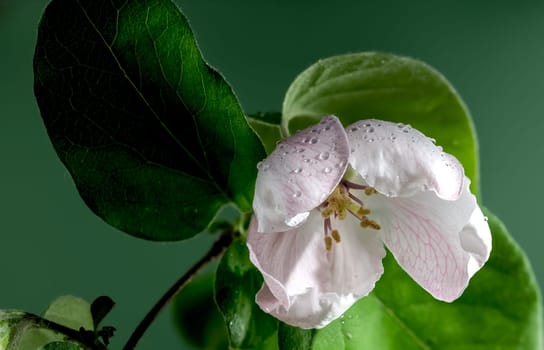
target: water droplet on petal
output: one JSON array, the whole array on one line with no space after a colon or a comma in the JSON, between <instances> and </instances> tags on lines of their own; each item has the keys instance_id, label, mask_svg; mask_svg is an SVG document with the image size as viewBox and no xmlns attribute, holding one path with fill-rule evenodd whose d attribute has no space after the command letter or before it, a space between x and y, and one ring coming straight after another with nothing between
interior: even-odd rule
<instances>
[{"instance_id":1,"label":"water droplet on petal","mask_svg":"<svg viewBox=\"0 0 544 350\"><path fill-rule=\"evenodd\" d=\"M488 222L486 221L488 221L488 217L486 216L484 216L484 221Z\"/></svg>"},{"instance_id":2,"label":"water droplet on petal","mask_svg":"<svg viewBox=\"0 0 544 350\"><path fill-rule=\"evenodd\" d=\"M301 195L301 191L297 190L298 191L294 192L292 196L294 197L292 198L299 198Z\"/></svg>"},{"instance_id":3,"label":"water droplet on petal","mask_svg":"<svg viewBox=\"0 0 544 350\"><path fill-rule=\"evenodd\" d=\"M310 161L310 159L309 158L305 158L303 161L306 163L309 163Z\"/></svg>"},{"instance_id":4,"label":"water droplet on petal","mask_svg":"<svg viewBox=\"0 0 544 350\"><path fill-rule=\"evenodd\" d=\"M314 137L315 138L311 138L309 142L311 144L316 144L319 140L318 138Z\"/></svg>"},{"instance_id":5,"label":"water droplet on petal","mask_svg":"<svg viewBox=\"0 0 544 350\"><path fill-rule=\"evenodd\" d=\"M371 128L367 129L367 132L372 133L374 132L374 128L373 127L369 127Z\"/></svg>"},{"instance_id":6,"label":"water droplet on petal","mask_svg":"<svg viewBox=\"0 0 544 350\"><path fill-rule=\"evenodd\" d=\"M353 126L355 127L350 128L350 132L355 132L360 129L359 128L358 126L357 126Z\"/></svg>"},{"instance_id":7,"label":"water droplet on petal","mask_svg":"<svg viewBox=\"0 0 544 350\"><path fill-rule=\"evenodd\" d=\"M310 141L310 137L306 137L301 141L304 143L308 143Z\"/></svg>"},{"instance_id":8,"label":"water droplet on petal","mask_svg":"<svg viewBox=\"0 0 544 350\"><path fill-rule=\"evenodd\" d=\"M434 144L436 144L436 140L433 138L427 138Z\"/></svg>"},{"instance_id":9,"label":"water droplet on petal","mask_svg":"<svg viewBox=\"0 0 544 350\"><path fill-rule=\"evenodd\" d=\"M375 141L374 138L371 138L367 140L369 141L367 142L371 143Z\"/></svg>"},{"instance_id":10,"label":"water droplet on petal","mask_svg":"<svg viewBox=\"0 0 544 350\"><path fill-rule=\"evenodd\" d=\"M327 160L329 157L329 152L321 152L318 157L321 160Z\"/></svg>"},{"instance_id":11,"label":"water droplet on petal","mask_svg":"<svg viewBox=\"0 0 544 350\"><path fill-rule=\"evenodd\" d=\"M302 168L298 167L300 168L295 168L293 171L293 172L298 174L299 173L302 171Z\"/></svg>"},{"instance_id":12,"label":"water droplet on petal","mask_svg":"<svg viewBox=\"0 0 544 350\"><path fill-rule=\"evenodd\" d=\"M327 167L323 169L323 172L326 174L330 173L332 170L330 167Z\"/></svg>"}]
</instances>

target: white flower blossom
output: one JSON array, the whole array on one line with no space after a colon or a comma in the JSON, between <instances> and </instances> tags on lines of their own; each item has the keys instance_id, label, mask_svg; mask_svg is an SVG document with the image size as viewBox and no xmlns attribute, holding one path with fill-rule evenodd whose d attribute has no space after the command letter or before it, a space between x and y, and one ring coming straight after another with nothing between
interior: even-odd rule
<instances>
[{"instance_id":1,"label":"white flower blossom","mask_svg":"<svg viewBox=\"0 0 544 350\"><path fill-rule=\"evenodd\" d=\"M389 249L402 268L420 285L437 299L450 302L460 296L474 273L487 261L491 248L491 235L486 219L469 189L469 181L457 159L446 153L429 138L409 126L376 120L362 120L344 129L336 117L328 116L319 123L281 141L273 152L259 164L253 208L255 213L250 225L247 242L251 261L263 273L264 283L256 298L258 305L265 311L286 323L303 328L321 328L340 316L355 302L369 293L383 272L382 260L385 255L384 245Z\"/></svg>"}]
</instances>

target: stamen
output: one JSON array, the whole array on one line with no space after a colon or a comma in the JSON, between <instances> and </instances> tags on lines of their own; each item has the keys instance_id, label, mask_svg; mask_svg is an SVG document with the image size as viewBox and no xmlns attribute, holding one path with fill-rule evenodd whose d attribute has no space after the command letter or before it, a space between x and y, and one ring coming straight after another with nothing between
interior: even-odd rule
<instances>
[{"instance_id":1,"label":"stamen","mask_svg":"<svg viewBox=\"0 0 544 350\"><path fill-rule=\"evenodd\" d=\"M329 236L327 236L324 238L326 250L329 251L332 249L332 238Z\"/></svg>"},{"instance_id":2,"label":"stamen","mask_svg":"<svg viewBox=\"0 0 544 350\"><path fill-rule=\"evenodd\" d=\"M340 235L338 230L333 230L331 233L332 238L338 243L340 243L341 239Z\"/></svg>"},{"instance_id":3,"label":"stamen","mask_svg":"<svg viewBox=\"0 0 544 350\"><path fill-rule=\"evenodd\" d=\"M358 184L345 180L342 181L342 182L346 187L350 189L364 190L369 187L367 186Z\"/></svg>"},{"instance_id":4,"label":"stamen","mask_svg":"<svg viewBox=\"0 0 544 350\"><path fill-rule=\"evenodd\" d=\"M373 220L372 220L365 217L361 220L360 225L360 226L364 228L368 228L368 227L376 230L380 230L381 228L381 226Z\"/></svg>"},{"instance_id":5,"label":"stamen","mask_svg":"<svg viewBox=\"0 0 544 350\"><path fill-rule=\"evenodd\" d=\"M367 187L364 191L367 196L374 195L372 194L376 194L378 193L376 189L372 187Z\"/></svg>"},{"instance_id":6,"label":"stamen","mask_svg":"<svg viewBox=\"0 0 544 350\"><path fill-rule=\"evenodd\" d=\"M332 229L332 224L331 215L335 219L342 220L346 218L348 213L354 216L359 221L362 228L368 228L376 230L380 230L381 226L375 221L366 217L372 211L365 207L362 200L350 193L350 189L363 190L366 195L370 195L378 193L374 188L367 186L360 185L343 180L334 190L323 204L319 208L324 221L324 241L326 250L331 251L334 242L341 243L341 236L338 229Z\"/></svg>"}]
</instances>

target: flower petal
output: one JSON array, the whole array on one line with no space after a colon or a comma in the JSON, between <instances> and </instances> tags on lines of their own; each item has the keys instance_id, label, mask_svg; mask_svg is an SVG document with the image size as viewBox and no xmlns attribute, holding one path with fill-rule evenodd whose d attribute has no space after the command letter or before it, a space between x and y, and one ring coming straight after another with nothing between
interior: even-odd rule
<instances>
[{"instance_id":1,"label":"flower petal","mask_svg":"<svg viewBox=\"0 0 544 350\"><path fill-rule=\"evenodd\" d=\"M421 192L411 197L396 197L392 198L379 194L362 197L363 202L371 211L370 217L381 226L381 235L384 242L404 270L419 284L437 299L450 302L459 297L467 286L470 278L487 260L491 247L490 231L481 211L477 206L475 197L467 190L470 181L466 178L466 186L459 199L455 201L442 200L432 191Z\"/></svg>"},{"instance_id":2,"label":"flower petal","mask_svg":"<svg viewBox=\"0 0 544 350\"><path fill-rule=\"evenodd\" d=\"M290 231L265 234L257 232L257 220L254 216L250 226L247 242L252 263L262 272L265 281L262 288L257 295L256 301L262 309L286 323L303 328L321 328L340 316L357 300L370 292L383 272L381 261L385 254L382 241L375 232L369 233L362 230L355 219L349 217L341 221L333 221L333 227L341 233L341 242L333 243L330 252L326 249L323 232L323 219L318 211L313 210L303 225Z\"/></svg>"},{"instance_id":3,"label":"flower petal","mask_svg":"<svg viewBox=\"0 0 544 350\"><path fill-rule=\"evenodd\" d=\"M464 171L462 166L455 157L443 152L441 147L435 145L434 140L430 139L418 131L406 125L376 120L362 120L346 128L351 149L350 164L363 178L372 187L389 196L410 196L424 188L434 190L441 199L455 200L459 197L463 189Z\"/></svg>"},{"instance_id":4,"label":"flower petal","mask_svg":"<svg viewBox=\"0 0 544 350\"><path fill-rule=\"evenodd\" d=\"M274 232L285 231L297 226L306 220L308 213L322 203L338 184L346 171L349 154L349 148L346 134L339 120L334 115L323 119L319 124L303 130L292 136L281 141L273 152L258 165L258 172L253 207L259 223L258 232Z\"/></svg>"}]
</instances>

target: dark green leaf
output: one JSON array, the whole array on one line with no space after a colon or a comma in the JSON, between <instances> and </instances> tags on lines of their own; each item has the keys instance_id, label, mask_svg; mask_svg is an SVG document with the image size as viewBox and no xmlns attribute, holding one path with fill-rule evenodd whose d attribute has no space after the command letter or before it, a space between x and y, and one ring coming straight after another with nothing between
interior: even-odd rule
<instances>
[{"instance_id":1,"label":"dark green leaf","mask_svg":"<svg viewBox=\"0 0 544 350\"><path fill-rule=\"evenodd\" d=\"M381 53L360 53L332 57L319 61L300 74L290 86L284 99L282 128L292 133L318 121L325 115L336 114L346 126L360 119L374 118L410 124L430 137L435 138L445 151L456 156L464 166L466 175L471 179L473 192L478 193L479 181L477 142L475 131L468 110L455 90L441 74L426 64L410 58Z\"/></svg>"},{"instance_id":2,"label":"dark green leaf","mask_svg":"<svg viewBox=\"0 0 544 350\"><path fill-rule=\"evenodd\" d=\"M42 350L83 350L84 348L79 346L78 344L71 342L53 342L48 344L41 348L39 349Z\"/></svg>"},{"instance_id":3,"label":"dark green leaf","mask_svg":"<svg viewBox=\"0 0 544 350\"><path fill-rule=\"evenodd\" d=\"M186 19L170 0L53 0L48 6L40 23L34 61L36 97L49 135L60 158L70 172L83 199L94 212L110 224L130 234L152 240L176 240L188 238L205 229L218 210L227 203L233 202L243 211L250 211L256 173L256 163L265 156L263 148L247 123L233 91L220 74L204 62Z\"/></svg>"},{"instance_id":4,"label":"dark green leaf","mask_svg":"<svg viewBox=\"0 0 544 350\"><path fill-rule=\"evenodd\" d=\"M495 349L522 350L542 350L542 315L540 293L528 260L497 218L488 214L493 237L493 249L490 259L482 270L475 275L461 298L450 304L435 300L407 276L389 253L384 262L385 273L370 296L364 298L347 311L344 316L314 334L311 349L392 349L491 350ZM303 349L301 341L291 345Z\"/></svg>"},{"instance_id":5,"label":"dark green leaf","mask_svg":"<svg viewBox=\"0 0 544 350\"><path fill-rule=\"evenodd\" d=\"M256 133L264 146L268 155L275 149L277 141L283 138L281 132L280 124L281 122L281 113L258 113L246 117L250 125Z\"/></svg>"},{"instance_id":6,"label":"dark green leaf","mask_svg":"<svg viewBox=\"0 0 544 350\"><path fill-rule=\"evenodd\" d=\"M205 350L228 349L228 337L222 316L214 300L213 293L214 275L210 272L197 277L187 286L182 290L176 298L173 310L175 320L181 335L199 349Z\"/></svg>"},{"instance_id":7,"label":"dark green leaf","mask_svg":"<svg viewBox=\"0 0 544 350\"><path fill-rule=\"evenodd\" d=\"M280 322L278 329L278 340L279 350L306 350L311 349L315 330L309 330L303 329L296 327L291 326L284 323Z\"/></svg>"},{"instance_id":8,"label":"dark green leaf","mask_svg":"<svg viewBox=\"0 0 544 350\"><path fill-rule=\"evenodd\" d=\"M91 303L90 309L92 316L94 327L94 329L97 329L100 323L103 319L111 310L115 304L115 303L110 297L106 296L100 296Z\"/></svg>"},{"instance_id":9,"label":"dark green leaf","mask_svg":"<svg viewBox=\"0 0 544 350\"><path fill-rule=\"evenodd\" d=\"M231 347L238 349L260 349L273 343L278 321L261 310L255 302L255 295L262 285L262 276L250 262L247 246L240 239L233 242L224 255L218 267L215 285L215 298L227 326Z\"/></svg>"}]
</instances>

